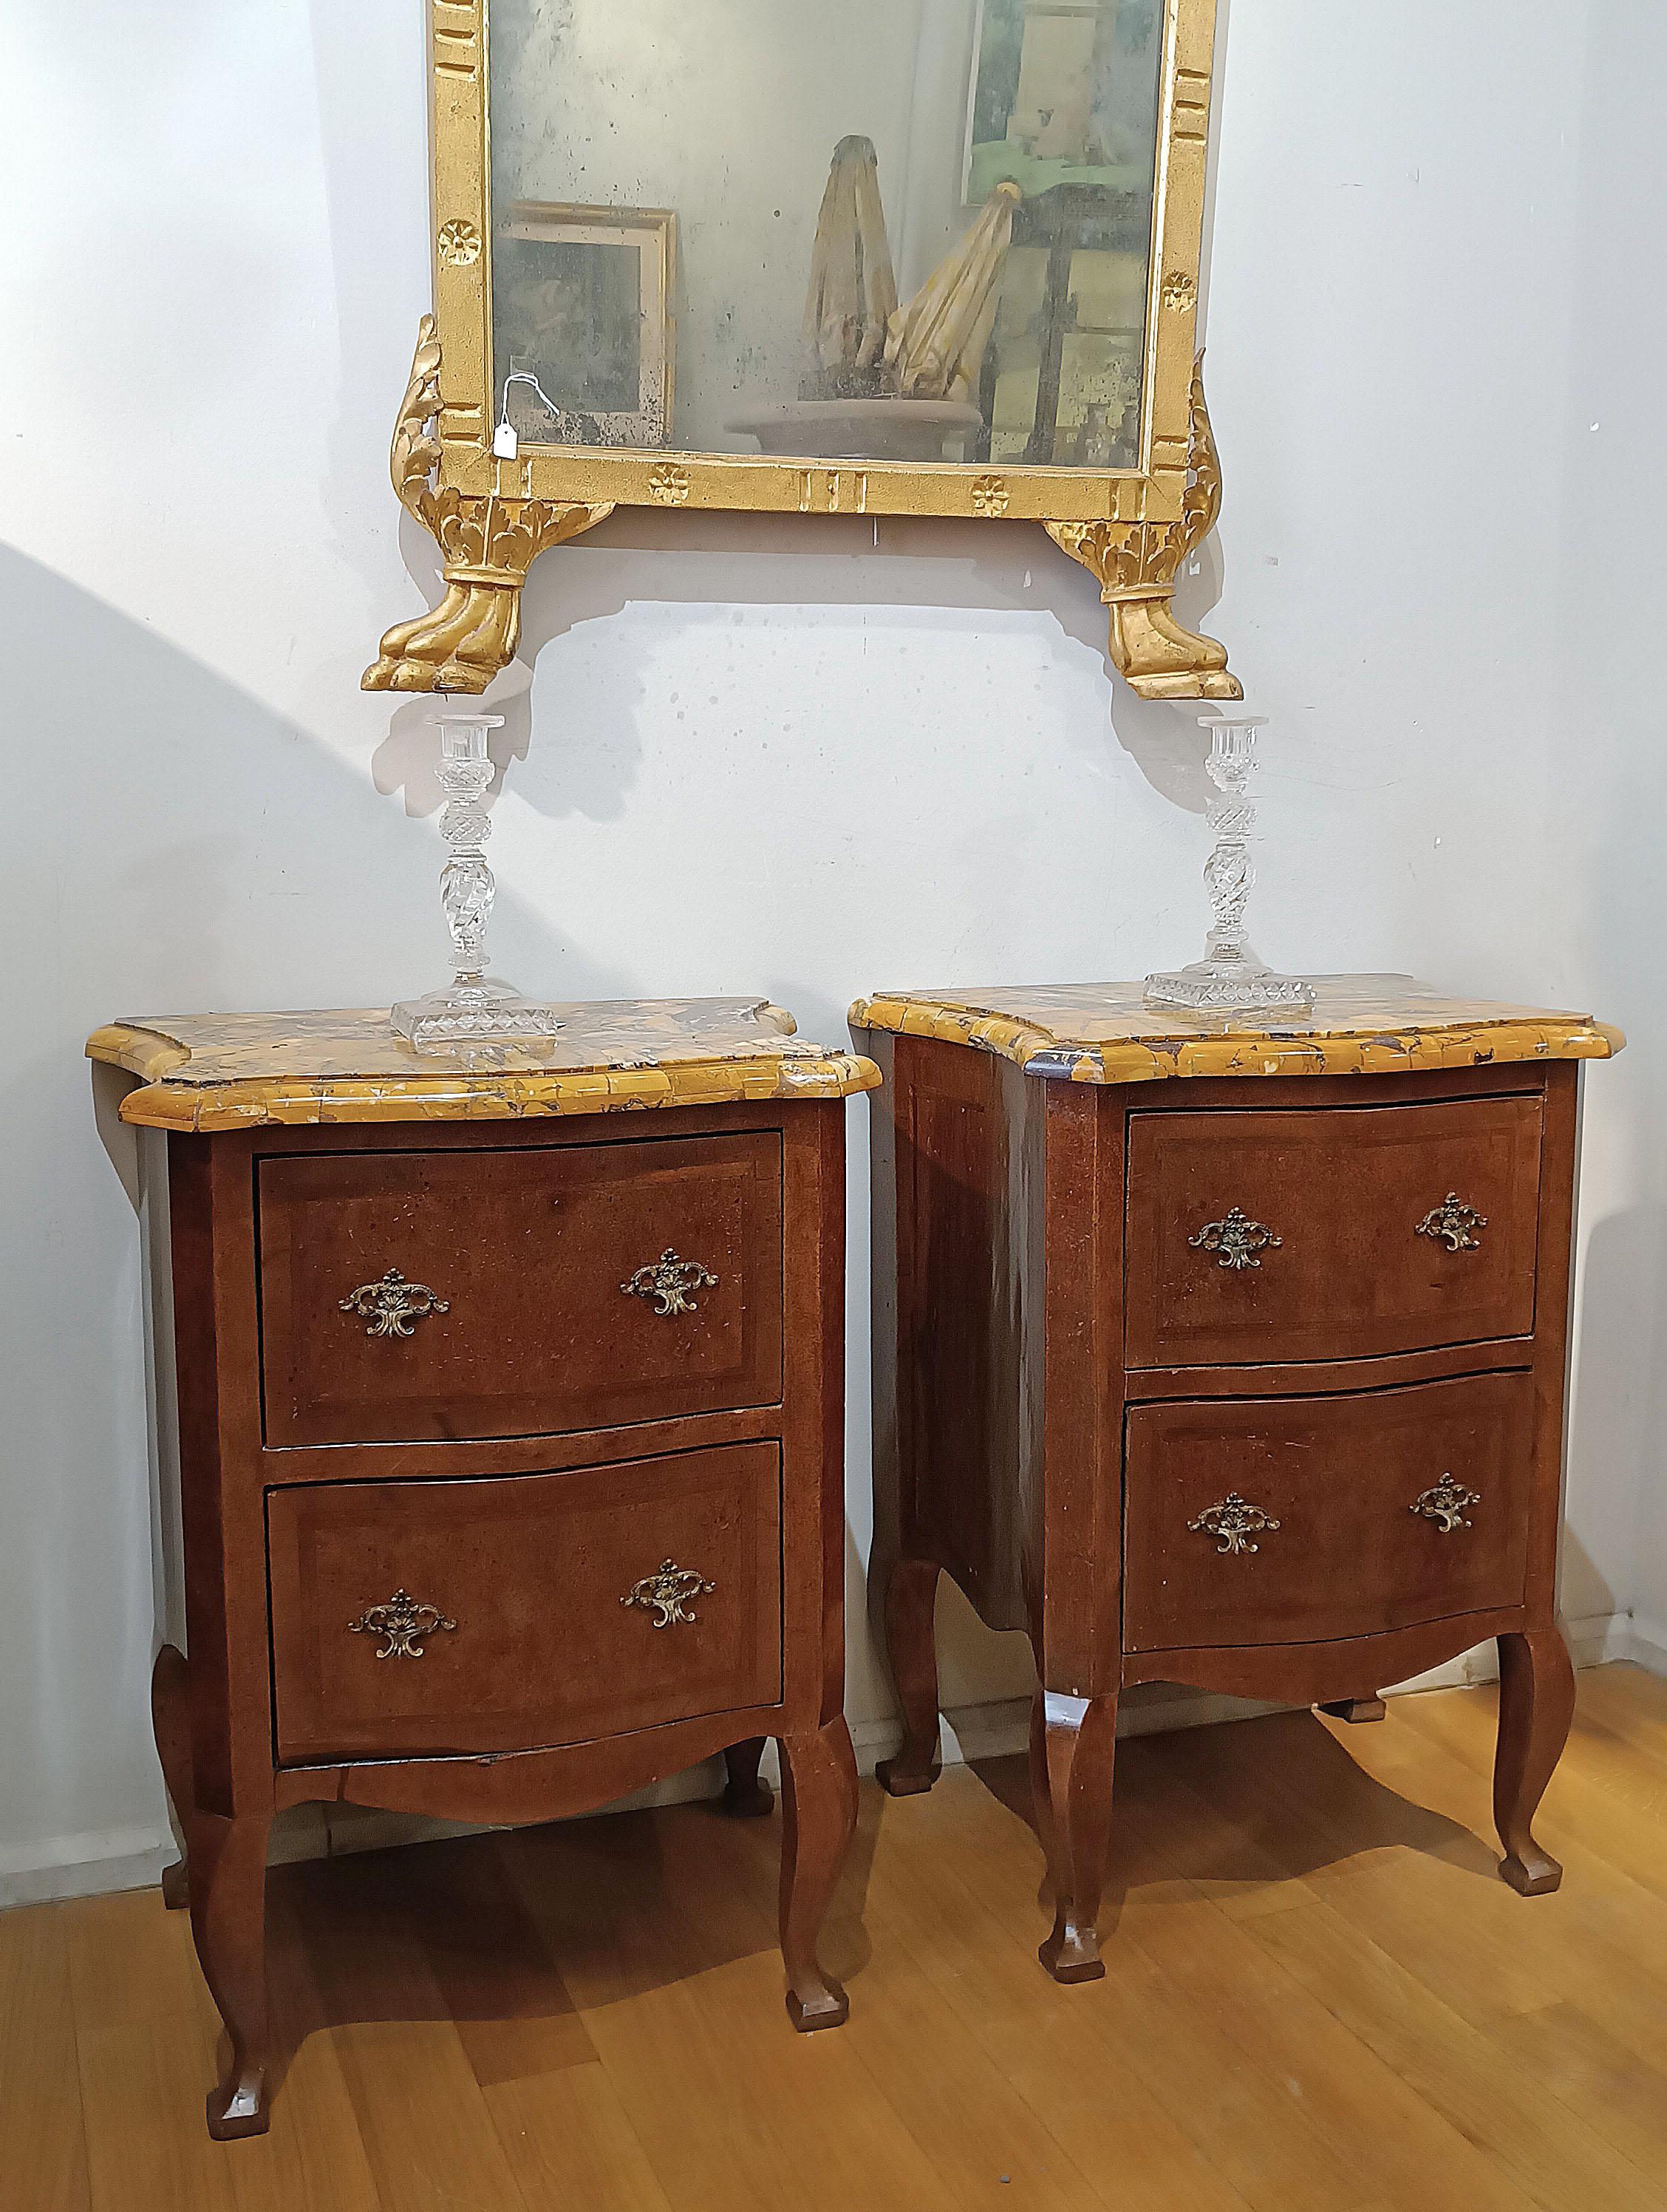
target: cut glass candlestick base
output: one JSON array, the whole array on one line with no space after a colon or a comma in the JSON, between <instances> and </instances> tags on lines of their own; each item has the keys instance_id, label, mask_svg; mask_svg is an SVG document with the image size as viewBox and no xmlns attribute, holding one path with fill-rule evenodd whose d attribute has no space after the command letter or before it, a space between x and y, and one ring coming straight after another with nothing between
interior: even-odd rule
<instances>
[{"instance_id":1,"label":"cut glass candlestick base","mask_svg":"<svg viewBox=\"0 0 1667 2212\"><path fill-rule=\"evenodd\" d=\"M456 978L451 985L393 1006L390 1018L392 1027L419 1051L448 1051L460 1047L540 1043L553 1037L562 1025L551 1007L528 999L505 982L487 975L475 978Z\"/></svg>"},{"instance_id":2,"label":"cut glass candlestick base","mask_svg":"<svg viewBox=\"0 0 1667 2212\"><path fill-rule=\"evenodd\" d=\"M1313 988L1304 980L1276 973L1258 962L1245 963L1204 958L1180 970L1148 975L1144 988L1144 1002L1150 1008L1174 1007L1203 1013L1243 1014L1276 1012L1306 1014L1314 1006Z\"/></svg>"}]
</instances>

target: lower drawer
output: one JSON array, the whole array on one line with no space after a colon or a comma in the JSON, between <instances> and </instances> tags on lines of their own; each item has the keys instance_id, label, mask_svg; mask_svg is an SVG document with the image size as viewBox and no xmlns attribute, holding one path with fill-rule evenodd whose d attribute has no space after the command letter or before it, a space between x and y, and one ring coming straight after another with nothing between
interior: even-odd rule
<instances>
[{"instance_id":1,"label":"lower drawer","mask_svg":"<svg viewBox=\"0 0 1667 2212\"><path fill-rule=\"evenodd\" d=\"M779 1449L770 1443L743 1444L553 1474L473 1480L354 1482L288 1486L267 1496L276 1754L286 1765L402 1755L470 1754L561 1745L713 1712L779 1703L782 1693Z\"/></svg>"},{"instance_id":2,"label":"lower drawer","mask_svg":"<svg viewBox=\"0 0 1667 2212\"><path fill-rule=\"evenodd\" d=\"M1524 1597L1533 1472L1534 1388L1531 1374L1506 1372L1347 1395L1242 1401L1172 1402L1137 1407L1126 1415L1124 1644L1131 1650L1330 1641L1519 1604Z\"/></svg>"}]
</instances>

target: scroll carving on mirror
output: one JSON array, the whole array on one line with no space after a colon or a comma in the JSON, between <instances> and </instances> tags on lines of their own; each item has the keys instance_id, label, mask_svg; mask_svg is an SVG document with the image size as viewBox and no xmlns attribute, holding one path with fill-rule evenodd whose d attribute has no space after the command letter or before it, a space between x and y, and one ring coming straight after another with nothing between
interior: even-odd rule
<instances>
[{"instance_id":1,"label":"scroll carving on mirror","mask_svg":"<svg viewBox=\"0 0 1667 2212\"><path fill-rule=\"evenodd\" d=\"M435 611L389 631L366 688L480 692L515 652L520 589L533 558L625 506L1034 520L1096 577L1109 611L1112 660L1144 696L1239 698L1222 647L1183 627L1170 604L1183 565L1215 520L1221 489L1195 347L1215 0L433 0L435 314L425 319L392 449L396 491L441 547L445 596Z\"/></svg>"}]
</instances>

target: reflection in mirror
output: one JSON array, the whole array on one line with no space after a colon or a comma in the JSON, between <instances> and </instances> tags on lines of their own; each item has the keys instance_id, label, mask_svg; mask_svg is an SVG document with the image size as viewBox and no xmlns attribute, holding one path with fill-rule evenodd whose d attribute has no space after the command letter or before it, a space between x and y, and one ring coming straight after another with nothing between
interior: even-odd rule
<instances>
[{"instance_id":1,"label":"reflection in mirror","mask_svg":"<svg viewBox=\"0 0 1667 2212\"><path fill-rule=\"evenodd\" d=\"M1164 14L1161 0L493 0L490 42L493 170L493 368L495 415L524 442L828 458L1132 469L1137 466Z\"/></svg>"}]
</instances>

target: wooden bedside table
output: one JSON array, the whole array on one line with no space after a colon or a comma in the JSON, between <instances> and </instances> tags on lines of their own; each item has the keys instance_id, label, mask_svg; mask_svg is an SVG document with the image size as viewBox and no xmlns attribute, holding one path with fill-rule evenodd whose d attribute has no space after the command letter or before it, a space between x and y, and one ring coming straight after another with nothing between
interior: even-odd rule
<instances>
[{"instance_id":1,"label":"wooden bedside table","mask_svg":"<svg viewBox=\"0 0 1667 2212\"><path fill-rule=\"evenodd\" d=\"M762 1003L719 1000L574 1006L548 1048L496 1054L492 1068L412 1052L376 1012L211 1017L123 1024L94 1035L88 1051L142 1079L121 1102L124 1120L167 1132L187 1650L163 1644L153 1683L157 1747L188 1850L169 1900L190 1905L199 1960L232 2039L230 2069L209 2100L209 2132L224 2138L266 2127L268 2044L263 1918L268 1826L275 1809L312 1797L493 1823L547 1820L590 1808L724 1750L734 1811L769 1809L756 1770L766 1736L779 1740L785 1771L781 1941L795 2026L835 2026L847 2002L816 1962L816 1935L855 1822L856 1778L843 1698L844 1097L879 1080L871 1063L794 1040L791 1018Z\"/></svg>"},{"instance_id":2,"label":"wooden bedside table","mask_svg":"<svg viewBox=\"0 0 1667 2212\"><path fill-rule=\"evenodd\" d=\"M1494 1802L1506 1880L1526 1894L1556 1887L1561 1870L1533 1840L1530 1823L1568 1733L1573 1678L1555 1613L1579 1060L1609 1056L1623 1039L1584 1016L1443 1000L1401 976L1323 979L1311 1023L1228 1034L1143 1007L1137 985L912 994L858 1001L851 1021L888 1078L873 1107L876 1577L906 1740L880 1776L894 1796L930 1787L939 1733L932 1610L939 1573L952 1575L990 1626L1028 1632L1040 1677L1032 1724L1032 1780L1058 1911L1040 1956L1061 1981L1096 1977L1119 1689L1155 1679L1376 1717L1379 1689L1497 1637L1502 1679Z\"/></svg>"}]
</instances>

